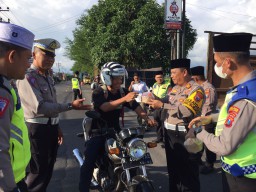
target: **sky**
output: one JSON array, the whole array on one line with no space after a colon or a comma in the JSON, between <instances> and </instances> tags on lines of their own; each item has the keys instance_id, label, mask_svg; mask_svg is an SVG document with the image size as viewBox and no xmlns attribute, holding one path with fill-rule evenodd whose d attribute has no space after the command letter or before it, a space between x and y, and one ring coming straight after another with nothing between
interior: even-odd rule
<instances>
[{"instance_id":1,"label":"sky","mask_svg":"<svg viewBox=\"0 0 256 192\"><path fill-rule=\"evenodd\" d=\"M69 72L74 62L64 56L65 48L66 45L64 44L65 38L73 39L72 31L76 28L76 21L86 9L90 9L94 5L98 3L98 0L42 0L38 1L32 0L0 0L0 7L5 10L9 6L9 11L0 12L0 16L5 20L9 17L12 23L22 26L32 31L35 35L35 39L46 38L52 38L57 40L61 43L62 47L56 51L56 56L55 63L53 67L54 71ZM188 59L190 57L192 66L205 65L206 61L208 36L204 31L229 32L247 32L256 34L256 3L252 0L216 0L212 1L208 0L204 1L196 0L186 0L186 13L191 23L192 27L196 29L198 34L197 42L189 53ZM162 4L165 0L157 0L158 4ZM256 48L256 45L250 46ZM252 40L256 42L256 38Z\"/></svg>"}]
</instances>

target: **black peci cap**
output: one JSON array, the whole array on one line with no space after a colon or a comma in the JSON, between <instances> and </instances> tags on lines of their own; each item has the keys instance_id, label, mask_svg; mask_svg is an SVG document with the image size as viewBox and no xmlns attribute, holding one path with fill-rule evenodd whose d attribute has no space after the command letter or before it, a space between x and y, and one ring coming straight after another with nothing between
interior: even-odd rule
<instances>
[{"instance_id":1,"label":"black peci cap","mask_svg":"<svg viewBox=\"0 0 256 192\"><path fill-rule=\"evenodd\" d=\"M157 71L156 70L155 75L163 75L163 71Z\"/></svg>"},{"instance_id":2,"label":"black peci cap","mask_svg":"<svg viewBox=\"0 0 256 192\"><path fill-rule=\"evenodd\" d=\"M179 68L190 68L190 59L174 59L176 60L171 60L170 69Z\"/></svg>"},{"instance_id":3,"label":"black peci cap","mask_svg":"<svg viewBox=\"0 0 256 192\"><path fill-rule=\"evenodd\" d=\"M214 51L217 52L248 52L250 48L251 40L253 35L249 33L226 33L228 34L224 34L218 35L213 37L213 43Z\"/></svg>"},{"instance_id":4,"label":"black peci cap","mask_svg":"<svg viewBox=\"0 0 256 192\"><path fill-rule=\"evenodd\" d=\"M204 67L202 66L195 66L197 67L192 67L190 70L192 75L203 75L204 77Z\"/></svg>"},{"instance_id":5,"label":"black peci cap","mask_svg":"<svg viewBox=\"0 0 256 192\"><path fill-rule=\"evenodd\" d=\"M134 72L133 76L138 76L139 77L140 76L138 72Z\"/></svg>"}]
</instances>

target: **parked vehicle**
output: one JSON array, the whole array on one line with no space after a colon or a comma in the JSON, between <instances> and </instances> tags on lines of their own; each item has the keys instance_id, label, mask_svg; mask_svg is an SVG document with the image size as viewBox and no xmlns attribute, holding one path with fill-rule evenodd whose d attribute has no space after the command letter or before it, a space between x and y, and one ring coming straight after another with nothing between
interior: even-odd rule
<instances>
[{"instance_id":1,"label":"parked vehicle","mask_svg":"<svg viewBox=\"0 0 256 192\"><path fill-rule=\"evenodd\" d=\"M83 83L85 84L89 84L90 85L92 81L90 76L85 76L84 74L83 79Z\"/></svg>"},{"instance_id":2,"label":"parked vehicle","mask_svg":"<svg viewBox=\"0 0 256 192\"><path fill-rule=\"evenodd\" d=\"M146 164L153 164L149 151L148 153L148 148L156 147L156 143L151 142L147 143L143 140L143 136L145 131L143 126L127 128L120 131L119 133L111 134L112 129L108 128L104 120L101 118L99 113L95 111L87 111L84 119L82 124L83 128L83 134L79 134L79 136L84 136L86 142L90 137L89 132L100 131L105 137L105 152L103 156L96 161L95 168L93 176L91 185L93 189L98 189L99 191L132 192L151 192L155 191L152 182L147 178ZM78 149L74 149L74 155L82 166L84 159ZM90 123L92 119L96 122L99 129L92 130L88 130L88 122ZM106 178L108 179L110 184L106 187L102 181L106 180Z\"/></svg>"}]
</instances>

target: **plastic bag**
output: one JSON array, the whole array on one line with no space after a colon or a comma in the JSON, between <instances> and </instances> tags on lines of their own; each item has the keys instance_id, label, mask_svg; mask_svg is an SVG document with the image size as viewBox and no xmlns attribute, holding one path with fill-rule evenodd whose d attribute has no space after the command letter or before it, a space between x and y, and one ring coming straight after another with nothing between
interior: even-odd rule
<instances>
[{"instance_id":1,"label":"plastic bag","mask_svg":"<svg viewBox=\"0 0 256 192\"><path fill-rule=\"evenodd\" d=\"M184 145L188 152L191 153L196 153L200 152L203 148L203 142L200 140L196 138L189 138L185 140Z\"/></svg>"},{"instance_id":2,"label":"plastic bag","mask_svg":"<svg viewBox=\"0 0 256 192\"><path fill-rule=\"evenodd\" d=\"M144 92L141 97L141 102L146 103L152 99L155 99L154 95L152 94L154 93L148 92Z\"/></svg>"}]
</instances>

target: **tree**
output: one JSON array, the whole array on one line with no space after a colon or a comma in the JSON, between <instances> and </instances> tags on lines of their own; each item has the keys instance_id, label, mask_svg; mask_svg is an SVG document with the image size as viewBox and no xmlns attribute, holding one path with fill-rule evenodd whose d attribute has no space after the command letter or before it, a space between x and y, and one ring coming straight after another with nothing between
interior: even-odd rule
<instances>
[{"instance_id":1,"label":"tree","mask_svg":"<svg viewBox=\"0 0 256 192\"><path fill-rule=\"evenodd\" d=\"M88 44L86 40L84 35L82 35L81 30L76 30L73 32L74 36L74 40L72 41L66 37L65 44L67 44L67 46L65 48L65 55L75 62L72 68L70 69L73 71L78 71L82 72L87 71L85 72L92 73L93 71L93 65L91 61L91 56L90 51L88 48Z\"/></svg>"},{"instance_id":2,"label":"tree","mask_svg":"<svg viewBox=\"0 0 256 192\"><path fill-rule=\"evenodd\" d=\"M69 40L65 41L68 45L66 49L66 55L75 61L75 66L86 65L88 67L93 65L99 67L109 61L116 61L128 67L142 68L157 67L160 65L168 65L170 56L170 43L164 28L164 6L159 4L154 0L142 0L138 1L132 0L99 0L98 5L94 5L91 9L86 11L77 22L77 29L73 32L74 36L74 41ZM192 28L190 24L185 32L192 32L187 37L188 45L187 48L187 53L193 46L196 40L189 40L188 38L196 39L196 32ZM83 61L87 59L87 63Z\"/></svg>"},{"instance_id":3,"label":"tree","mask_svg":"<svg viewBox=\"0 0 256 192\"><path fill-rule=\"evenodd\" d=\"M192 50L195 43L197 39L197 33L196 29L193 29L191 23L191 22L185 15L185 57L187 57L190 50Z\"/></svg>"}]
</instances>

